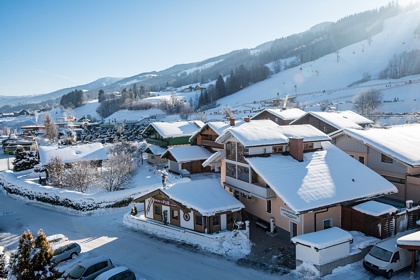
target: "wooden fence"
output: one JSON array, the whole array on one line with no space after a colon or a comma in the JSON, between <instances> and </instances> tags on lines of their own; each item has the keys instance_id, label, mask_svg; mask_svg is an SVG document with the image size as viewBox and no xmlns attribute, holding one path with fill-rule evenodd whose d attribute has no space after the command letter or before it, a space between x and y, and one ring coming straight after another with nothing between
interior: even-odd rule
<instances>
[{"instance_id":1,"label":"wooden fence","mask_svg":"<svg viewBox=\"0 0 420 280\"><path fill-rule=\"evenodd\" d=\"M415 207L390 215L389 214L377 217L362 213L355 210L350 207L342 207L341 227L345 230L352 230L359 231L367 235L376 237L382 239L394 236L397 232L401 232L419 227L416 223L420 218L420 207Z\"/></svg>"}]
</instances>

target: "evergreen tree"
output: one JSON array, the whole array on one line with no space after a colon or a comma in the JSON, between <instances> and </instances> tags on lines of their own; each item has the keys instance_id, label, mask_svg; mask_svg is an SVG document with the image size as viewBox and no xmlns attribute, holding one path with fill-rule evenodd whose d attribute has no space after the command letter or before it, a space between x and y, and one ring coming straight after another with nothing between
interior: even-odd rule
<instances>
[{"instance_id":1,"label":"evergreen tree","mask_svg":"<svg viewBox=\"0 0 420 280\"><path fill-rule=\"evenodd\" d=\"M221 98L227 95L226 86L225 87L225 82L222 75L220 73L217 79L215 84L216 92L217 99Z\"/></svg>"},{"instance_id":2,"label":"evergreen tree","mask_svg":"<svg viewBox=\"0 0 420 280\"><path fill-rule=\"evenodd\" d=\"M19 171L31 169L37 164L39 163L38 157L37 156L35 152L27 151L26 152L22 146L18 146L18 147L15 152L15 158L13 162L14 167L14 171Z\"/></svg>"},{"instance_id":3,"label":"evergreen tree","mask_svg":"<svg viewBox=\"0 0 420 280\"><path fill-rule=\"evenodd\" d=\"M99 90L98 97L98 102L100 103L106 100L105 94L104 90L100 89L102 90Z\"/></svg>"},{"instance_id":4,"label":"evergreen tree","mask_svg":"<svg viewBox=\"0 0 420 280\"><path fill-rule=\"evenodd\" d=\"M4 248L1 245L0 248L0 278L5 278L7 276L6 259Z\"/></svg>"},{"instance_id":5,"label":"evergreen tree","mask_svg":"<svg viewBox=\"0 0 420 280\"><path fill-rule=\"evenodd\" d=\"M22 236L20 237L18 247L15 253L12 258L12 272L16 277L17 280L29 280L33 274L31 258L32 242L33 236L29 230L24 232Z\"/></svg>"}]
</instances>

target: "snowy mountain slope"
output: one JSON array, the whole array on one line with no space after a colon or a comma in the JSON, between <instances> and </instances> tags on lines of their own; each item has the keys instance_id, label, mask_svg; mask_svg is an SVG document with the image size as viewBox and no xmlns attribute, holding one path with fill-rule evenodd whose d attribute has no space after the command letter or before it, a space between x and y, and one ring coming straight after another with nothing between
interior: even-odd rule
<instances>
[{"instance_id":1,"label":"snowy mountain slope","mask_svg":"<svg viewBox=\"0 0 420 280\"><path fill-rule=\"evenodd\" d=\"M219 100L221 106L236 106L257 101L276 98L278 92L280 97L297 97L297 101L301 103L314 103L326 100L353 100L353 96L361 91L372 88L378 88L384 90L384 101L394 96L404 96L408 92L408 98L402 98L412 102L415 98L415 94L419 92L420 86L420 76L414 76L403 78L399 81L393 80L378 80L355 86L350 88L349 85L362 78L365 73L371 74L372 79L377 79L379 72L385 68L394 54L398 54L415 49L420 49L420 40L415 37L414 30L419 26L420 10L415 10L397 16L386 21L382 32L373 37L370 43L366 40L341 49L338 53L329 54L314 61L306 63L296 67L288 69L272 76L266 80L250 86L234 94ZM406 111L411 111L419 106L412 103ZM398 89L389 90L389 82L394 87L398 86Z\"/></svg>"}]
</instances>

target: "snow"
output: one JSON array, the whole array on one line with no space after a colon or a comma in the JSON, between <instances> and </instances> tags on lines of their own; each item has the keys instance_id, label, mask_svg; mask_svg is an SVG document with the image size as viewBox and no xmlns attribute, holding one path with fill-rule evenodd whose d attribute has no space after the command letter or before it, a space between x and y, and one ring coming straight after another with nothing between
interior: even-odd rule
<instances>
[{"instance_id":1,"label":"snow","mask_svg":"<svg viewBox=\"0 0 420 280\"><path fill-rule=\"evenodd\" d=\"M338 129L347 128L362 129L362 127L356 123L338 112L310 112L306 114L308 114L313 116ZM298 119L294 122L298 122L299 119Z\"/></svg>"},{"instance_id":2,"label":"snow","mask_svg":"<svg viewBox=\"0 0 420 280\"><path fill-rule=\"evenodd\" d=\"M171 154L175 159L178 163L200 160L205 160L209 158L212 154L206 149L200 146L180 146L178 147L173 147L166 150L161 156L161 158L165 158Z\"/></svg>"},{"instance_id":3,"label":"snow","mask_svg":"<svg viewBox=\"0 0 420 280\"><path fill-rule=\"evenodd\" d=\"M187 136L191 136L197 131L205 124L200 121L180 121L178 122L170 122L172 123L164 122L154 122L150 124L146 127L144 131L148 130L149 126L151 126L159 133L162 138L171 138Z\"/></svg>"},{"instance_id":4,"label":"snow","mask_svg":"<svg viewBox=\"0 0 420 280\"><path fill-rule=\"evenodd\" d=\"M314 209L323 208L348 201L367 199L377 196L397 192L396 187L381 176L350 157L345 153L328 142L322 142L323 150L308 153L304 153L304 159L301 163L290 156L276 155L272 155L269 157L249 157L245 159L255 171L291 209L297 213L307 212Z\"/></svg>"},{"instance_id":5,"label":"snow","mask_svg":"<svg viewBox=\"0 0 420 280\"><path fill-rule=\"evenodd\" d=\"M336 113L340 114L342 117L350 120L360 125L361 124L371 124L375 123L373 121L362 116L350 110L345 110L343 111L337 111Z\"/></svg>"},{"instance_id":6,"label":"snow","mask_svg":"<svg viewBox=\"0 0 420 280\"><path fill-rule=\"evenodd\" d=\"M218 213L228 211L236 212L245 207L244 205L227 192L221 187L220 180L216 179L207 179L203 180L192 181L187 183L177 184L167 189L160 190L172 199L186 206L199 212L204 216L212 216Z\"/></svg>"},{"instance_id":7,"label":"snow","mask_svg":"<svg viewBox=\"0 0 420 280\"><path fill-rule=\"evenodd\" d=\"M163 154L163 153L167 150L159 146L154 145L150 145L146 148L145 152L151 151L149 152L153 154L154 155L159 155L159 156Z\"/></svg>"},{"instance_id":8,"label":"snow","mask_svg":"<svg viewBox=\"0 0 420 280\"><path fill-rule=\"evenodd\" d=\"M355 210L359 212L367 214L373 216L378 217L385 214L390 214L395 213L399 210L398 209L390 205L375 201L371 200L373 201L367 201L352 207Z\"/></svg>"},{"instance_id":9,"label":"snow","mask_svg":"<svg viewBox=\"0 0 420 280\"><path fill-rule=\"evenodd\" d=\"M402 236L397 239L397 243L398 245L409 246L418 246L420 249L420 231L418 231L416 232Z\"/></svg>"},{"instance_id":10,"label":"snow","mask_svg":"<svg viewBox=\"0 0 420 280\"><path fill-rule=\"evenodd\" d=\"M407 124L405 125L399 125L386 128L372 128L364 130L345 129L343 130L344 134L356 139L390 157L395 159L404 164L414 167L420 167L420 124Z\"/></svg>"},{"instance_id":11,"label":"snow","mask_svg":"<svg viewBox=\"0 0 420 280\"><path fill-rule=\"evenodd\" d=\"M147 118L159 116L163 117L165 114L162 110L158 109L140 110L129 110L123 109L125 110L120 110L114 113L108 117L104 120L105 123L109 122L113 122L115 121L118 123L125 121L128 122L137 122Z\"/></svg>"},{"instance_id":12,"label":"snow","mask_svg":"<svg viewBox=\"0 0 420 280\"><path fill-rule=\"evenodd\" d=\"M48 165L53 157L60 157L63 163L68 163L80 161L105 160L108 158L106 151L101 143L89 143L91 144L86 144L63 146L38 146L40 161L42 165Z\"/></svg>"},{"instance_id":13,"label":"snow","mask_svg":"<svg viewBox=\"0 0 420 280\"><path fill-rule=\"evenodd\" d=\"M263 111L259 113L252 117L254 118L264 112L268 112L284 120L295 120L301 117L306 114L306 112L298 108L291 108L287 109L266 109Z\"/></svg>"},{"instance_id":14,"label":"snow","mask_svg":"<svg viewBox=\"0 0 420 280\"><path fill-rule=\"evenodd\" d=\"M279 126L279 130L288 138L303 138L304 143L305 142L310 142L327 141L331 140L331 138L321 131L310 125L304 124L306 125L289 125Z\"/></svg>"},{"instance_id":15,"label":"snow","mask_svg":"<svg viewBox=\"0 0 420 280\"><path fill-rule=\"evenodd\" d=\"M101 120L102 119L98 113L96 111L99 106L99 104L97 100L93 100L89 102L80 107L72 109L68 108L69 109L64 109L61 107L57 107L49 111L50 115L55 119L68 116L73 116L77 119L79 119L85 116L91 119ZM38 115L38 119L43 119L42 117L43 113L42 113Z\"/></svg>"},{"instance_id":16,"label":"snow","mask_svg":"<svg viewBox=\"0 0 420 280\"><path fill-rule=\"evenodd\" d=\"M292 237L291 241L296 244L299 243L313 248L322 249L346 242L352 242L352 235L348 232L336 227L331 228L327 229L298 236Z\"/></svg>"}]
</instances>

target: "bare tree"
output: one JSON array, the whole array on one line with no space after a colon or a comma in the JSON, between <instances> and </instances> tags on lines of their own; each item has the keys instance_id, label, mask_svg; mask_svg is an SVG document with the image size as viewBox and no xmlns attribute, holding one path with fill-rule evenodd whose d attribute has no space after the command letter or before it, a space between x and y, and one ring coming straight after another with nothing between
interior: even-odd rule
<instances>
[{"instance_id":1,"label":"bare tree","mask_svg":"<svg viewBox=\"0 0 420 280\"><path fill-rule=\"evenodd\" d=\"M181 107L180 112L180 117L183 119L187 120L188 118L194 111L193 107L191 107L188 103L184 103Z\"/></svg>"},{"instance_id":2,"label":"bare tree","mask_svg":"<svg viewBox=\"0 0 420 280\"><path fill-rule=\"evenodd\" d=\"M44 121L45 131L45 138L47 138L50 142L54 142L54 140L58 138L58 131L56 126L50 114L48 113L46 113Z\"/></svg>"},{"instance_id":3,"label":"bare tree","mask_svg":"<svg viewBox=\"0 0 420 280\"><path fill-rule=\"evenodd\" d=\"M226 119L233 118L234 118L234 114L232 109L229 105L225 107L222 107L222 114Z\"/></svg>"},{"instance_id":4,"label":"bare tree","mask_svg":"<svg viewBox=\"0 0 420 280\"><path fill-rule=\"evenodd\" d=\"M353 105L356 111L365 116L371 115L375 110L382 102L382 93L378 90L374 89L370 89L372 90L365 91L358 94L355 98Z\"/></svg>"},{"instance_id":5,"label":"bare tree","mask_svg":"<svg viewBox=\"0 0 420 280\"><path fill-rule=\"evenodd\" d=\"M102 182L103 186L106 190L110 192L119 190L124 183L131 178L131 176L134 172L136 167L136 163L133 154L133 150L127 144L121 143L115 145L111 150L109 155L109 159L104 162L102 177Z\"/></svg>"},{"instance_id":6,"label":"bare tree","mask_svg":"<svg viewBox=\"0 0 420 280\"><path fill-rule=\"evenodd\" d=\"M64 163L63 163L61 158L57 156L53 156L50 161L46 167L46 178L48 182L52 185L56 187L61 187L63 186L63 182L65 167Z\"/></svg>"},{"instance_id":7,"label":"bare tree","mask_svg":"<svg viewBox=\"0 0 420 280\"><path fill-rule=\"evenodd\" d=\"M78 191L83 193L87 191L92 185L97 177L97 170L96 166L92 163L88 161L81 161L72 164L71 168L66 169L63 180L64 185L75 188Z\"/></svg>"}]
</instances>

